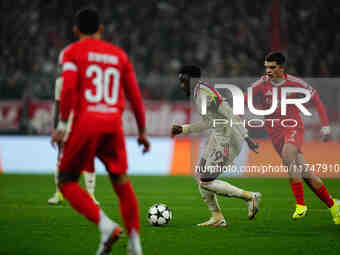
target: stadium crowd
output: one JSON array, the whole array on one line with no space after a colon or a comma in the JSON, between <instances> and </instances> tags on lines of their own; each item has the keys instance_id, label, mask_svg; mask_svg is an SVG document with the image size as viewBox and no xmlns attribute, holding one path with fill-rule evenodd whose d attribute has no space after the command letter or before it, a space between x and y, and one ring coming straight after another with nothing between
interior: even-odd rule
<instances>
[{"instance_id":1,"label":"stadium crowd","mask_svg":"<svg viewBox=\"0 0 340 255\"><path fill-rule=\"evenodd\" d=\"M144 97L150 99L181 99L174 83L174 79L179 68L184 63L197 63L210 76L228 77L247 76L257 76L263 72L262 62L264 56L270 49L270 30L272 1L266 0L260 3L253 1L156 1L118 0L116 1L99 1L93 6L100 10L105 27L105 38L126 50L132 59L141 84ZM21 0L17 1L2 1L1 15L2 35L0 56L1 60L0 71L1 75L0 98L5 99L21 98L26 96L45 99L52 99L54 82L56 75L58 54L63 47L74 40L70 26L73 22L73 14L82 6L89 6L86 0L64 1ZM288 71L303 77L339 76L340 35L337 31L337 20L340 15L340 9L332 8L331 3L315 0L312 6L309 1L281 1L281 36L288 58Z\"/></svg>"}]
</instances>

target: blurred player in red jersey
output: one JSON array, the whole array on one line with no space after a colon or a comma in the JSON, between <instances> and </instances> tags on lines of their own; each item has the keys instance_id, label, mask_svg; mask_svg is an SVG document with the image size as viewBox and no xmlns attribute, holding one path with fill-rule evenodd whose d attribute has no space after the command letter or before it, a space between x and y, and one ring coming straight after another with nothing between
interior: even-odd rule
<instances>
[{"instance_id":1,"label":"blurred player in red jersey","mask_svg":"<svg viewBox=\"0 0 340 255\"><path fill-rule=\"evenodd\" d=\"M52 144L63 142L63 148L59 163L58 185L63 195L69 202L73 208L98 226L101 234L101 238L97 254L110 254L113 243L120 237L122 229L101 210L94 202L89 195L77 182L81 171L97 156L105 165L114 189L119 198L121 214L129 237L128 254L142 254L139 232L139 215L137 199L127 175L127 164L124 135L122 128L122 115L125 103L124 95L129 99L137 121L139 132L138 143L143 146L143 153L148 152L150 145L145 133L145 116L144 107L134 71L128 57L124 51L117 47L100 39L103 31L97 11L90 9L84 9L77 13L74 31L80 40L70 45L61 53L62 73L63 84L60 101L60 118L57 128L53 133L51 140Z\"/></svg>"},{"instance_id":2,"label":"blurred player in red jersey","mask_svg":"<svg viewBox=\"0 0 340 255\"><path fill-rule=\"evenodd\" d=\"M84 181L86 189L96 204L100 204L99 203L96 199L94 194L95 190L96 176L94 165L94 161L92 161L82 172L84 176ZM59 108L60 96L62 85L62 81L64 80L60 77L58 77L55 84L55 95L54 120L54 128L56 128L59 121ZM55 177L56 191L51 198L48 199L48 204L52 205L56 205L61 203L64 199L62 194L59 189L58 184L58 171L56 168ZM59 144L58 147L58 160L60 155L60 150L61 144ZM62 68L61 63L59 63L59 67Z\"/></svg>"},{"instance_id":3,"label":"blurred player in red jersey","mask_svg":"<svg viewBox=\"0 0 340 255\"><path fill-rule=\"evenodd\" d=\"M266 130L271 138L274 148L280 156L283 162L289 169L289 178L292 190L296 200L296 209L292 217L295 220L303 217L307 214L307 209L304 198L304 191L302 178L312 190L329 208L335 224L340 224L340 214L339 216L340 206L339 201L332 198L328 192L320 178L306 168L306 163L302 155L301 149L304 139L304 126L298 108L291 104L287 106L287 114L283 115L279 106L273 114L265 116L266 122ZM285 56L280 52L271 52L265 58L265 75L255 82L252 86L253 99L258 98L260 102L259 105L265 109L269 109L272 104L273 88L278 88L278 98L281 98L281 90L283 87L298 88L302 88L308 90L311 94L311 101L318 113L322 124L321 135L323 141L328 141L330 137L330 128L325 109L316 90L303 80L286 73L284 68L285 60ZM282 126L282 120L292 119L298 125L288 125L291 127ZM299 98L300 94L292 93L287 98ZM247 94L245 98L247 103ZM291 120L289 124L293 124Z\"/></svg>"}]
</instances>

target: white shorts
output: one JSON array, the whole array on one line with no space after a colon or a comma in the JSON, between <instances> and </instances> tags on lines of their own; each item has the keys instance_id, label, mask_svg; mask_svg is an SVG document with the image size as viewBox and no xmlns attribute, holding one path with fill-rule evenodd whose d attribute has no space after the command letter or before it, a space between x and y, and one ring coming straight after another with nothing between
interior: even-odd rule
<instances>
[{"instance_id":1,"label":"white shorts","mask_svg":"<svg viewBox=\"0 0 340 255\"><path fill-rule=\"evenodd\" d=\"M195 168L195 176L200 179L207 181L215 179L225 171L229 166L233 164L234 159L238 156L241 150L242 140L239 136L232 136L228 137L215 135L217 133L212 133L206 138L204 145L198 164Z\"/></svg>"}]
</instances>

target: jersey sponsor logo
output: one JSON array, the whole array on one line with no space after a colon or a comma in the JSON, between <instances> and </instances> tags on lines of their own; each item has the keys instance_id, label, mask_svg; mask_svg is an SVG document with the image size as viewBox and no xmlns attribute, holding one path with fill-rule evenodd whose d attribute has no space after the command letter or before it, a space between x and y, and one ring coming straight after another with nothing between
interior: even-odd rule
<instances>
[{"instance_id":1,"label":"jersey sponsor logo","mask_svg":"<svg viewBox=\"0 0 340 255\"><path fill-rule=\"evenodd\" d=\"M88 55L88 61L95 62L100 62L106 64L110 64L117 65L118 63L118 57L114 55L104 54L93 52L89 52Z\"/></svg>"},{"instance_id":2,"label":"jersey sponsor logo","mask_svg":"<svg viewBox=\"0 0 340 255\"><path fill-rule=\"evenodd\" d=\"M91 105L87 107L89 108L87 108L89 112L94 112L109 113L113 113L118 112L118 109L115 107L109 107L106 105L101 104L99 105Z\"/></svg>"}]
</instances>

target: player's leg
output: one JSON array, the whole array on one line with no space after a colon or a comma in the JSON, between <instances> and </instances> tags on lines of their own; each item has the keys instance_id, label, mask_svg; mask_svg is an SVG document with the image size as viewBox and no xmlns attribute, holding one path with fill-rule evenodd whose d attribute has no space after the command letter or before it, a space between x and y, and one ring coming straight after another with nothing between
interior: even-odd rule
<instances>
[{"instance_id":1,"label":"player's leg","mask_svg":"<svg viewBox=\"0 0 340 255\"><path fill-rule=\"evenodd\" d=\"M55 205L56 205L62 202L63 200L63 196L59 189L58 182L58 174L59 172L57 168L56 167L54 175L54 179L56 187L56 191L53 196L49 199L48 200L48 204ZM61 146L58 146L58 155L57 157L59 162L60 155L61 153ZM57 164L58 166L58 163Z\"/></svg>"},{"instance_id":2,"label":"player's leg","mask_svg":"<svg viewBox=\"0 0 340 255\"><path fill-rule=\"evenodd\" d=\"M238 198L243 200L246 201L248 209L248 215L249 219L253 219L258 211L259 202L260 202L262 196L261 193L257 192L252 192L241 189L231 184L226 181L218 180L214 180L210 181L201 181L199 186L203 189L213 192L218 195L222 196Z\"/></svg>"},{"instance_id":3,"label":"player's leg","mask_svg":"<svg viewBox=\"0 0 340 255\"><path fill-rule=\"evenodd\" d=\"M56 187L56 191L51 198L48 199L48 204L52 205L56 205L64 201L63 196L59 189L58 184L58 171L56 167L56 170L54 174L54 179Z\"/></svg>"},{"instance_id":4,"label":"player's leg","mask_svg":"<svg viewBox=\"0 0 340 255\"><path fill-rule=\"evenodd\" d=\"M198 226L227 226L227 224L226 220L225 220L220 207L217 200L216 195L214 192L204 189L199 184L199 189L201 196L203 200L207 205L208 208L211 213L211 216L209 220L202 223L198 224Z\"/></svg>"},{"instance_id":5,"label":"player's leg","mask_svg":"<svg viewBox=\"0 0 340 255\"><path fill-rule=\"evenodd\" d=\"M198 167L199 168L195 168L195 176L199 184L198 186L200 194L203 200L206 204L211 214L210 219L202 223L198 224L198 226L228 226L217 200L216 194L214 191L210 191L206 189L202 188L202 179L204 178L208 181L215 180L220 173L216 172L210 173L207 168L207 162L206 158L209 158L212 152L216 147L216 140L214 135L210 135L205 141L204 147Z\"/></svg>"},{"instance_id":6,"label":"player's leg","mask_svg":"<svg viewBox=\"0 0 340 255\"><path fill-rule=\"evenodd\" d=\"M257 192L252 192L241 189L231 184L226 181L220 180L215 180L216 176L211 177L213 178L208 178L206 173L203 178L201 175L199 186L200 190L203 200L207 205L212 214L211 218L208 222L212 220L217 222L221 220L223 216L221 209L217 210L218 206L217 202L216 197L210 194L213 193L221 196L238 198L243 200L246 202L248 209L248 218L253 219L257 213L259 208L259 203L262 197L261 193ZM209 191L209 193L203 192L205 191Z\"/></svg>"},{"instance_id":7,"label":"player's leg","mask_svg":"<svg viewBox=\"0 0 340 255\"><path fill-rule=\"evenodd\" d=\"M288 169L289 180L291 187L293 193L296 200L296 209L292 216L294 220L302 218L307 214L308 209L305 203L304 194L304 189L302 181L302 176L303 168L299 165L297 160L299 151L302 145L303 141L303 130L288 130L281 139L274 144L275 149L279 152L282 159L283 163ZM280 151L281 147L283 149Z\"/></svg>"},{"instance_id":8,"label":"player's leg","mask_svg":"<svg viewBox=\"0 0 340 255\"><path fill-rule=\"evenodd\" d=\"M328 208L332 207L334 204L334 202L323 183L320 177L316 175L311 171L308 170L308 168L305 168L306 162L303 157L302 153L298 153L298 159L297 157L298 164L304 167L303 177L303 178L306 183L311 189L319 198L322 201L328 206Z\"/></svg>"},{"instance_id":9,"label":"player's leg","mask_svg":"<svg viewBox=\"0 0 340 255\"><path fill-rule=\"evenodd\" d=\"M87 191L90 195L96 204L99 205L100 203L96 200L95 195L96 176L95 172L94 161L90 162L89 166L85 168L83 172L85 185Z\"/></svg>"},{"instance_id":10,"label":"player's leg","mask_svg":"<svg viewBox=\"0 0 340 255\"><path fill-rule=\"evenodd\" d=\"M110 172L109 174L114 189L119 199L120 205L120 212L122 216L129 238L128 247L128 255L139 255L143 254L142 249L140 237L139 212L138 203L134 190L128 177L126 174L114 174Z\"/></svg>"},{"instance_id":11,"label":"player's leg","mask_svg":"<svg viewBox=\"0 0 340 255\"><path fill-rule=\"evenodd\" d=\"M122 230L119 225L108 217L93 200L89 194L78 183L80 172L77 175L71 174L67 171L61 171L59 177L60 189L65 197L73 208L88 219L90 221L97 225L101 234L101 240L98 251L97 250L97 255L101 255L108 254L111 250L113 243L117 241L121 234Z\"/></svg>"},{"instance_id":12,"label":"player's leg","mask_svg":"<svg viewBox=\"0 0 340 255\"><path fill-rule=\"evenodd\" d=\"M199 191L203 200L206 204L211 214L210 218L207 221L197 224L199 226L217 226L226 227L227 223L224 217L220 207L215 193L211 191L202 188L200 184L197 186L199 187Z\"/></svg>"},{"instance_id":13,"label":"player's leg","mask_svg":"<svg viewBox=\"0 0 340 255\"><path fill-rule=\"evenodd\" d=\"M300 152L298 155L298 162L304 169L303 177L305 182L318 197L321 201L323 201L330 210L333 220L335 224L340 224L340 204L337 200L332 198L329 193L322 181L320 177L316 175L306 167L306 162L303 157L303 156Z\"/></svg>"},{"instance_id":14,"label":"player's leg","mask_svg":"<svg viewBox=\"0 0 340 255\"><path fill-rule=\"evenodd\" d=\"M123 230L116 223L106 216L106 215L93 200L86 190L81 187L78 183L81 170L88 166L88 161L93 160L94 156L96 152L99 139L95 136L84 133L83 134L81 129L75 129L74 133L70 135L69 139L66 143L63 152L63 154L60 159L58 182L59 187L64 197L74 209L84 216L90 221L97 225L101 234L101 250L96 254L107 254L111 249L112 244L117 240Z\"/></svg>"},{"instance_id":15,"label":"player's leg","mask_svg":"<svg viewBox=\"0 0 340 255\"><path fill-rule=\"evenodd\" d=\"M200 171L199 175L200 179L200 184L201 188L215 193L215 194L223 196L239 198L247 202L248 210L248 215L249 219L253 219L258 211L259 202L261 198L261 194L258 192L250 192L236 187L225 181L215 179L221 174L223 170L223 166L227 166L232 165L233 161L239 153L242 141L240 139L239 141L234 139L230 144L225 143L219 146L214 144L215 143L208 142L206 149L209 153L205 153L202 155L210 155L207 161L202 158L200 164L200 169L205 171ZM220 166L214 173L209 171L209 166L215 166L214 165ZM205 167L206 164L208 167Z\"/></svg>"},{"instance_id":16,"label":"player's leg","mask_svg":"<svg viewBox=\"0 0 340 255\"><path fill-rule=\"evenodd\" d=\"M213 180L219 175L217 174L210 174L204 171L203 169L205 168L206 164L206 160L203 158L201 158L200 163L200 167L198 171L196 170L195 176L197 177L199 191L203 200L206 204L211 214L211 217L206 221L202 223L198 224L198 226L223 226L223 227L227 226L227 224L217 200L216 193L207 189L202 188L202 183L201 179L204 178L208 181Z\"/></svg>"},{"instance_id":17,"label":"player's leg","mask_svg":"<svg viewBox=\"0 0 340 255\"><path fill-rule=\"evenodd\" d=\"M126 174L127 170L127 162L125 146L125 140L122 129L113 135L106 135L102 141L101 144L100 150L97 155L99 159L103 162L110 177L114 189L119 199L120 205L120 212L126 228L129 237L128 248L128 254L135 255L142 255L142 248L140 238L139 211L138 203L136 195L129 179Z\"/></svg>"}]
</instances>

